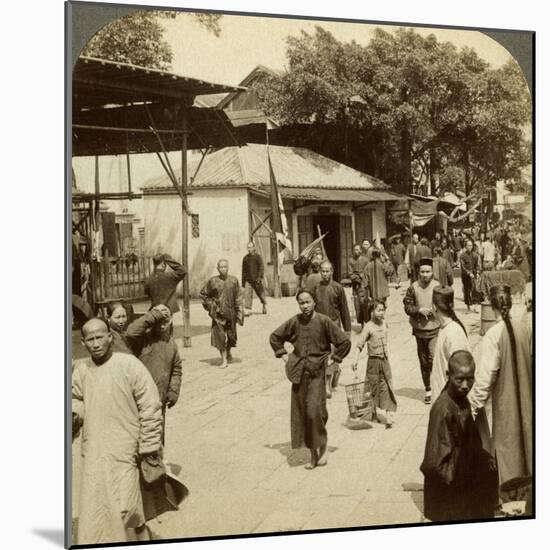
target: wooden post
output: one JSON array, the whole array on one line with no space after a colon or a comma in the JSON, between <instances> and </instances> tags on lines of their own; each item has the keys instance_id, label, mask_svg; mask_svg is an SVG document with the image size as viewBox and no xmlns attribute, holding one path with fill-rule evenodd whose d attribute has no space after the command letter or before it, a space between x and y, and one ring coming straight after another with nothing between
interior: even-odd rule
<instances>
[{"instance_id":1,"label":"wooden post","mask_svg":"<svg viewBox=\"0 0 550 550\"><path fill-rule=\"evenodd\" d=\"M183 119L184 131L182 139L182 154L181 163L182 167L181 174L181 186L183 194L182 203L182 263L187 272L183 280L183 306L182 310L183 320L183 347L192 347L191 336L190 305L190 298L189 281L190 273L188 257L188 213L186 208L185 199L187 191L188 174L187 157L188 129L188 124L187 119L188 113L187 108L184 108L184 114Z\"/></svg>"},{"instance_id":2,"label":"wooden post","mask_svg":"<svg viewBox=\"0 0 550 550\"><path fill-rule=\"evenodd\" d=\"M278 254L278 244L276 236L274 232L272 234L272 251L273 273L273 297L278 299L281 295L280 288L279 263Z\"/></svg>"},{"instance_id":3,"label":"wooden post","mask_svg":"<svg viewBox=\"0 0 550 550\"><path fill-rule=\"evenodd\" d=\"M409 199L408 204L409 224L409 233L410 243L412 243L413 231L413 220L412 203L412 199Z\"/></svg>"}]
</instances>

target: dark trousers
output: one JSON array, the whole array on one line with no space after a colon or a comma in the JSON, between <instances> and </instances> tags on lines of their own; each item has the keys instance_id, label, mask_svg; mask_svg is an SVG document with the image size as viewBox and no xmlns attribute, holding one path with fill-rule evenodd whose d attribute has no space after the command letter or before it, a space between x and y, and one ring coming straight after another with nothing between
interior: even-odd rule
<instances>
[{"instance_id":1,"label":"dark trousers","mask_svg":"<svg viewBox=\"0 0 550 550\"><path fill-rule=\"evenodd\" d=\"M417 336L416 338L417 346L417 352L420 363L421 374L424 386L426 390L431 390L430 382L430 378L433 364L434 352L437 339L437 336L432 338L421 338Z\"/></svg>"},{"instance_id":2,"label":"dark trousers","mask_svg":"<svg viewBox=\"0 0 550 550\"><path fill-rule=\"evenodd\" d=\"M362 287L353 287L353 299L356 316L357 323L362 324L368 322L368 302L366 289Z\"/></svg>"},{"instance_id":3,"label":"dark trousers","mask_svg":"<svg viewBox=\"0 0 550 550\"><path fill-rule=\"evenodd\" d=\"M467 306L471 306L474 302L472 296L473 284L473 280L470 276L466 274L462 274L461 276L463 287L464 301Z\"/></svg>"},{"instance_id":4,"label":"dark trousers","mask_svg":"<svg viewBox=\"0 0 550 550\"><path fill-rule=\"evenodd\" d=\"M246 281L245 285L244 294L245 309L252 309L253 295L253 290L260 300L263 305L266 305L265 290L261 281Z\"/></svg>"},{"instance_id":5,"label":"dark trousers","mask_svg":"<svg viewBox=\"0 0 550 550\"><path fill-rule=\"evenodd\" d=\"M367 362L366 375L366 380L369 384L372 392L373 407L383 409L389 411L395 412L397 409L395 398L389 387L384 370L385 362L388 359L377 357L369 357Z\"/></svg>"},{"instance_id":6,"label":"dark trousers","mask_svg":"<svg viewBox=\"0 0 550 550\"><path fill-rule=\"evenodd\" d=\"M293 384L291 392L291 442L292 448L298 448L304 445L310 449L316 449L327 444L327 438L326 423L328 419L328 412L326 406L325 369L323 368L314 378L306 369L299 384Z\"/></svg>"},{"instance_id":7,"label":"dark trousers","mask_svg":"<svg viewBox=\"0 0 550 550\"><path fill-rule=\"evenodd\" d=\"M211 345L216 348L221 352L227 350L229 350L237 345L237 330L235 321L227 320L213 320L211 332Z\"/></svg>"}]
</instances>

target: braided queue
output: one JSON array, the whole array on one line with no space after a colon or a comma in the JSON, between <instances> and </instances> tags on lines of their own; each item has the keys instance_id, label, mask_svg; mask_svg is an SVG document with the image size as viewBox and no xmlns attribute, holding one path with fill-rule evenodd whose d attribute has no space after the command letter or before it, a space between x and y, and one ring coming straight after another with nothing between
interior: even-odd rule
<instances>
[{"instance_id":1,"label":"braided queue","mask_svg":"<svg viewBox=\"0 0 550 550\"><path fill-rule=\"evenodd\" d=\"M466 335L468 335L467 331L462 323L455 313L453 304L438 303L437 306L441 311L449 317L455 322L460 325Z\"/></svg>"},{"instance_id":2,"label":"braided queue","mask_svg":"<svg viewBox=\"0 0 550 550\"><path fill-rule=\"evenodd\" d=\"M518 368L517 357L517 351L516 340L510 318L510 311L512 304L510 294L500 293L501 292L493 294L490 299L492 307L499 311L505 324L511 343L514 366L516 373Z\"/></svg>"}]
</instances>

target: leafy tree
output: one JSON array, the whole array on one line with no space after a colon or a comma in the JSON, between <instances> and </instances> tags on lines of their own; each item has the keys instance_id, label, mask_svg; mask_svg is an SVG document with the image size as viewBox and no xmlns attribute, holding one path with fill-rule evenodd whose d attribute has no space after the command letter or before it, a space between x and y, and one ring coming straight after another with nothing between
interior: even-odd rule
<instances>
[{"instance_id":1,"label":"leafy tree","mask_svg":"<svg viewBox=\"0 0 550 550\"><path fill-rule=\"evenodd\" d=\"M469 47L459 51L450 43L439 43L434 35L423 37L412 29L399 29L391 33L378 29L368 46L339 42L327 30L317 27L313 35L304 32L287 40L288 72L282 76L275 76L259 84L257 90L265 111L285 124L303 126L296 136L297 145L309 146L321 153L381 178L402 192L418 191L426 181L431 181L433 193L459 183L467 193L480 186L493 185L497 179L517 177L522 166L529 162L529 145L523 138L523 128L530 118L530 98L517 64L511 62L495 71Z\"/></svg>"},{"instance_id":2,"label":"leafy tree","mask_svg":"<svg viewBox=\"0 0 550 550\"><path fill-rule=\"evenodd\" d=\"M143 11L118 19L107 25L92 37L83 51L83 55L127 63L151 68L169 70L173 57L173 53L169 44L163 39L164 31L160 19L184 16L191 17L217 37L221 31L219 24L222 15L216 14L168 12L152 10L150 11Z\"/></svg>"}]
</instances>

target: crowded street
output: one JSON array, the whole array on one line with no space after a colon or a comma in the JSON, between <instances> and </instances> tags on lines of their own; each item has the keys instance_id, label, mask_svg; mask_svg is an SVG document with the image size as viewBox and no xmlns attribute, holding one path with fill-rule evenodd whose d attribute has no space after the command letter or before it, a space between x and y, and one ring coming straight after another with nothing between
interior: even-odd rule
<instances>
[{"instance_id":1,"label":"crowded street","mask_svg":"<svg viewBox=\"0 0 550 550\"><path fill-rule=\"evenodd\" d=\"M295 298L268 299L269 315L260 315L258 303L252 316L247 317L241 330L233 361L227 369L218 369L219 358L210 344L209 318L198 302L192 304L193 344L191 348L178 347L183 360L183 377L180 401L166 416L166 462L174 464L189 492L177 511L166 513L150 523L153 533L162 538L187 538L238 533L258 533L422 522L423 478L419 468L423 455L430 407L423 403L424 395L413 336L402 304L405 288L391 288L386 319L389 327L389 344L398 409L393 430L385 430L383 424L369 423L367 428L351 429L345 425L349 414L344 385L355 382L349 357L344 361L339 386L328 403L329 461L327 467L309 472L303 468L309 457L307 449L292 450L289 441L290 390L282 361L275 358L268 342L270 331L298 309ZM480 314L467 314L457 287L456 312L467 328L475 357L479 340ZM75 465L74 489L78 490L79 437L72 446ZM75 356L85 354L75 332L74 344ZM181 329L181 314L174 317L176 340ZM525 308L521 303L515 305L513 315L521 316ZM364 363L356 372L360 380L365 379ZM352 343L356 342L358 325L354 325Z\"/></svg>"}]
</instances>

